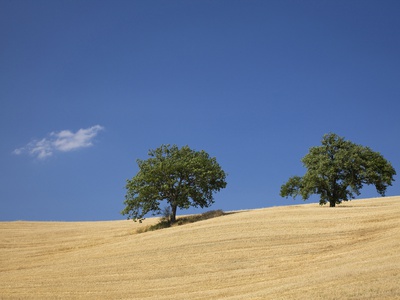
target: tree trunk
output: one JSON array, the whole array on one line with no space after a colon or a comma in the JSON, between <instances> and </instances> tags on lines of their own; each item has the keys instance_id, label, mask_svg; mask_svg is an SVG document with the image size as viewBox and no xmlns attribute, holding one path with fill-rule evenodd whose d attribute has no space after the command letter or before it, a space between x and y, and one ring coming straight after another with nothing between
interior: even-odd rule
<instances>
[{"instance_id":1,"label":"tree trunk","mask_svg":"<svg viewBox=\"0 0 400 300\"><path fill-rule=\"evenodd\" d=\"M330 207L335 207L336 203L336 202L337 201L333 200L328 201L330 202Z\"/></svg>"},{"instance_id":2,"label":"tree trunk","mask_svg":"<svg viewBox=\"0 0 400 300\"><path fill-rule=\"evenodd\" d=\"M171 210L170 223L172 224L176 222L176 218L177 206L175 205L171 205Z\"/></svg>"}]
</instances>

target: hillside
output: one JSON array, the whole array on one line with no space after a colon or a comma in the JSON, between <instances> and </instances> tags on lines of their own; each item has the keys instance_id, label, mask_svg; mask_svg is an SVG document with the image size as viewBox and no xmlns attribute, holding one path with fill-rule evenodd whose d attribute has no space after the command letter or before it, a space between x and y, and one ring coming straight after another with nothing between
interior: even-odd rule
<instances>
[{"instance_id":1,"label":"hillside","mask_svg":"<svg viewBox=\"0 0 400 300\"><path fill-rule=\"evenodd\" d=\"M335 208L321 207L316 204L306 204L238 212L213 219L156 231L137 234L136 228L154 223L157 219L150 219L141 224L130 221L86 222L0 222L0 299L210 299L400 299L400 196L351 201Z\"/></svg>"}]
</instances>

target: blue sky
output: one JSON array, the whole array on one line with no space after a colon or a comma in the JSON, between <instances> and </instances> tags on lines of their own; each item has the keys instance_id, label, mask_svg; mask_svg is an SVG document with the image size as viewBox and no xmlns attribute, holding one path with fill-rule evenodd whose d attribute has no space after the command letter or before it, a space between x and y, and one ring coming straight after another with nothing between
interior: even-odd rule
<instances>
[{"instance_id":1,"label":"blue sky","mask_svg":"<svg viewBox=\"0 0 400 300\"><path fill-rule=\"evenodd\" d=\"M234 1L103 1L99 0L37 1L0 1L0 199L1 203L0 220L104 220L125 219L119 213L123 208L126 180L137 173L136 158L146 159L148 150L164 144L188 145L197 150L204 150L216 158L228 175L226 189L215 195L214 209L233 210L304 203L300 200L279 198L280 187L291 175L303 175L305 171L300 161L310 147L319 145L323 135L332 132L379 152L400 172L400 83L400 1ZM400 182L396 175L394 185L388 188L387 195L400 195ZM378 196L374 188L363 188L360 198ZM177 213L194 213L200 210L191 209Z\"/></svg>"}]
</instances>

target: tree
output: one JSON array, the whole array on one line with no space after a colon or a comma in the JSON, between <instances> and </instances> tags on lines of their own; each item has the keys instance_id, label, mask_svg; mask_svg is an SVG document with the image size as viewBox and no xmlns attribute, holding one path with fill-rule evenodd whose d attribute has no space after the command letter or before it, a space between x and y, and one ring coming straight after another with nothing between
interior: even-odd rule
<instances>
[{"instance_id":1,"label":"tree","mask_svg":"<svg viewBox=\"0 0 400 300\"><path fill-rule=\"evenodd\" d=\"M364 184L369 185L373 184L380 195L384 197L387 187L392 185L393 177L396 173L392 166L380 153L372 151L370 148L355 144L340 137L335 134L332 133L324 135L321 146L310 148L309 153L302 159L303 165L307 168L307 172L303 177L295 176L291 177L288 182L281 186L280 195L287 198L290 196L294 198L299 195L306 201L313 194L320 194L320 206L329 202L331 207L335 207L335 205L355 198L355 195L360 195L360 190Z\"/></svg>"},{"instance_id":2,"label":"tree","mask_svg":"<svg viewBox=\"0 0 400 300\"><path fill-rule=\"evenodd\" d=\"M214 157L212 158L204 151L195 151L186 146L179 149L176 145L163 145L154 150L150 150L148 154L151 157L146 160L137 160L139 171L131 180L127 180L126 188L127 190L124 203L126 207L121 213L136 221L142 221L145 215L151 212L155 215L163 212L160 207L161 201L166 200L170 208L170 222L175 223L177 208L183 209L187 209L192 206L201 208L208 207L214 203L213 193L221 189L226 187L226 175Z\"/></svg>"}]
</instances>

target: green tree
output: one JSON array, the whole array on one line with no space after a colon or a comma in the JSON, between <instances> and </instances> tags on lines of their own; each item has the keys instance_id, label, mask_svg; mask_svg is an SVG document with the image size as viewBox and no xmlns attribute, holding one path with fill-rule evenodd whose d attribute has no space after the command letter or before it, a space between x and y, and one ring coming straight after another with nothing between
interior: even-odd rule
<instances>
[{"instance_id":1,"label":"green tree","mask_svg":"<svg viewBox=\"0 0 400 300\"><path fill-rule=\"evenodd\" d=\"M393 177L396 173L392 166L380 153L372 151L370 148L355 144L340 137L335 134L332 133L324 135L321 146L310 148L309 153L302 159L303 165L307 168L307 172L303 177L295 176L291 177L288 182L281 186L280 195L287 198L290 196L294 198L299 195L305 200L309 198L313 194L320 194L320 206L329 202L331 207L344 201L354 199L355 195L360 195L360 190L364 184L369 185L374 185L377 191L381 196L385 195L387 187L392 185Z\"/></svg>"},{"instance_id":2,"label":"green tree","mask_svg":"<svg viewBox=\"0 0 400 300\"><path fill-rule=\"evenodd\" d=\"M151 157L146 160L137 160L139 171L131 180L127 180L126 188L127 190L124 203L126 207L121 213L136 221L142 221L145 215L151 212L155 215L162 212L160 205L164 199L169 205L170 209L170 222L175 223L177 208L183 209L187 209L192 206L201 208L208 207L214 203L213 193L221 189L226 187L226 175L214 157L212 158L204 151L195 151L186 146L179 148L175 145L163 145L154 150L150 150L148 154Z\"/></svg>"}]
</instances>

